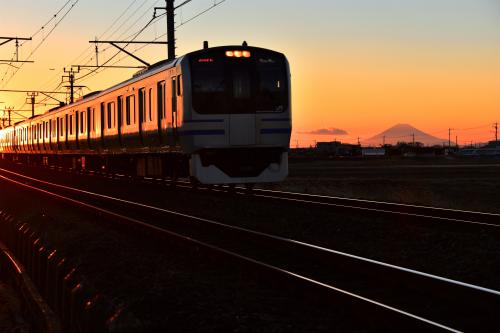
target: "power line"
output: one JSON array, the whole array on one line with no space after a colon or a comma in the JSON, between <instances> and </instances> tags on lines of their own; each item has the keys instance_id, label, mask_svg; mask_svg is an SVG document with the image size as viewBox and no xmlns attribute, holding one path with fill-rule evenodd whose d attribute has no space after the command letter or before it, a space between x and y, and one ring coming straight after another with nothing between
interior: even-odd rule
<instances>
[{"instance_id":1,"label":"power line","mask_svg":"<svg viewBox=\"0 0 500 333\"><path fill-rule=\"evenodd\" d=\"M133 0L126 8L113 22L104 32L99 35L99 38L101 38L121 19L138 0ZM60 75L62 75L64 71L60 71L45 83L41 86L47 86L51 82L57 80L59 81L56 87L50 90L55 91L61 87L62 83L60 80ZM76 62L81 58L84 57L87 52L92 49L92 47L88 47L84 50L76 57L70 62L70 65ZM44 101L48 98L46 97L41 101ZM91 59L86 63L92 61L92 56ZM111 37L115 32L114 32L109 36ZM128 19L123 22L128 22ZM148 1L145 2L140 8ZM25 103L23 107L27 104Z\"/></svg>"},{"instance_id":2,"label":"power line","mask_svg":"<svg viewBox=\"0 0 500 333\"><path fill-rule=\"evenodd\" d=\"M210 11L221 4L228 0L222 0L215 3L211 6L200 12L196 14L187 20L179 24L175 27L176 29L198 18L204 14ZM90 72L83 76L77 79L82 80L88 77L92 77L107 69L101 67L102 71L99 71L100 68L96 68L94 71ZM163 37L167 36L167 32L153 39L153 41L156 41ZM138 48L130 53L133 53L137 52L150 45L145 45ZM155 22L160 18L166 14L161 14L148 24L151 24ZM111 64L111 66L115 65L128 57L122 57L117 61ZM110 62L108 61L115 58L119 53L118 52L108 60L104 65ZM190 2L191 1L186 1L180 5L174 8L178 8L181 6ZM133 40L136 38L132 39Z\"/></svg>"},{"instance_id":3,"label":"power line","mask_svg":"<svg viewBox=\"0 0 500 333\"><path fill-rule=\"evenodd\" d=\"M225 0L218 1L214 0L214 4L191 17L187 20L182 22L175 27L176 29L194 20L225 2L227 1ZM138 0L133 0L128 6L99 37L101 38L117 24L133 6ZM157 22L166 14L162 14L155 17L151 20L141 29L131 35L132 41L136 39L144 30L152 24ZM142 8L147 4L146 0L142 5L135 9L121 25L110 34L111 37ZM100 73L106 69L101 67L94 70L75 80L79 80L84 81ZM154 5L153 5L136 20L124 31L119 35L122 36L141 19L143 18ZM108 64L118 56L119 52L117 52L102 65ZM78 56L76 60L80 59L91 48L87 48ZM176 9L192 1L193 0L187 0L175 7ZM132 54L139 51L150 45L145 45L134 50ZM123 57L112 63L114 65L129 57ZM163 34L153 39L156 41L166 36L168 34ZM58 90L61 86L60 82L53 90L54 91ZM93 59L92 56L89 61L86 62L86 64L90 63ZM70 9L76 4L79 0L76 0ZM106 51L109 47L101 51L101 52ZM48 98L46 97L41 101L45 101ZM155 4L159 2L159 0L155 2ZM22 106L26 105L26 103Z\"/></svg>"},{"instance_id":4,"label":"power line","mask_svg":"<svg viewBox=\"0 0 500 333\"><path fill-rule=\"evenodd\" d=\"M47 39L59 25L67 16L71 11L74 7L80 0L75 0L74 2L59 20L55 22L54 26L40 42L31 52L26 59L29 60L34 54L43 44ZM5 87L19 71L23 66L25 64L21 64L14 72L10 78L4 83L3 87ZM70 0L63 6L64 9L67 5L71 0Z\"/></svg>"},{"instance_id":5,"label":"power line","mask_svg":"<svg viewBox=\"0 0 500 333\"><path fill-rule=\"evenodd\" d=\"M196 19L206 13L210 11L221 4L227 1L228 0L222 0L218 2L214 2L214 4L210 7L200 12L189 19L176 26L176 28L178 28Z\"/></svg>"}]
</instances>

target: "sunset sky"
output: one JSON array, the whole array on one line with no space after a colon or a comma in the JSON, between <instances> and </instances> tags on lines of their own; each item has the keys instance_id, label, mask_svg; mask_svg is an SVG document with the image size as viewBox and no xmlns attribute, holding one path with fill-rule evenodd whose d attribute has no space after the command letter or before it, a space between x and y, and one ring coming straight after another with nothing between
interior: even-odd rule
<instances>
[{"instance_id":1,"label":"sunset sky","mask_svg":"<svg viewBox=\"0 0 500 333\"><path fill-rule=\"evenodd\" d=\"M447 138L450 126L461 143L493 139L493 123L500 120L500 0L318 0L314 1L226 0L212 10L177 29L177 55L201 48L203 40L208 40L211 46L240 43L245 39L252 45L278 50L286 54L291 64L293 96L293 130L292 145L308 146L316 140L327 141L335 139L348 142L366 139L398 123L407 123L436 136ZM90 63L95 65L93 50L88 41L95 38L122 40L140 29L152 16L151 7L164 5L164 0L123 0L117 1L71 0L59 15L20 49L20 58L24 59L47 37L31 58L36 64L26 64L12 76L17 69L0 64L0 89L51 90L58 88L64 66ZM39 30L68 0L2 0L2 22L0 26L0 36L29 37ZM131 76L134 70L111 69L77 82L88 87L84 92L102 89ZM177 24L181 24L214 4L214 0L194 0L177 12ZM25 95L0 93L0 111L7 105L26 110ZM152 63L166 57L166 46L148 46L137 53ZM150 40L165 34L166 24L163 18L146 30L137 40ZM14 43L0 46L0 59L10 59L14 51ZM74 7L53 31L48 33L74 2ZM116 52L110 49L100 54L101 63ZM132 59L126 58L119 65L139 65ZM131 46L130 51L141 46ZM44 107L37 107L39 114Z\"/></svg>"}]
</instances>

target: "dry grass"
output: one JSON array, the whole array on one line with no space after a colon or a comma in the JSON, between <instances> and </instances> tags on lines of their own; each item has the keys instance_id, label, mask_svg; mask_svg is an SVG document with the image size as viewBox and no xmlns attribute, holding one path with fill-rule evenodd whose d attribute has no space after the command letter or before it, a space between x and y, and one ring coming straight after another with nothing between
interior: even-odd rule
<instances>
[{"instance_id":1,"label":"dry grass","mask_svg":"<svg viewBox=\"0 0 500 333\"><path fill-rule=\"evenodd\" d=\"M357 198L460 209L494 212L500 213L500 195L497 191L500 187L500 161L492 161L486 163L479 161L460 161L436 160L433 164L428 161L388 160L384 161L376 160L366 161L314 161L294 162L290 163L290 176L282 183L270 186L274 189L297 192Z\"/></svg>"}]
</instances>

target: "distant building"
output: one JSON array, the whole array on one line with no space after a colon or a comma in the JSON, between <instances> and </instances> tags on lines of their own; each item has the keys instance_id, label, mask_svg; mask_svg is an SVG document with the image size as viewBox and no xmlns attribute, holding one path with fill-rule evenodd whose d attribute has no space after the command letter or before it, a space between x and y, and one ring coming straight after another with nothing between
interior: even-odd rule
<instances>
[{"instance_id":1,"label":"distant building","mask_svg":"<svg viewBox=\"0 0 500 333\"><path fill-rule=\"evenodd\" d=\"M338 141L334 141L330 142L318 142L315 149L318 156L359 156L361 153L361 149L360 145L345 144Z\"/></svg>"},{"instance_id":2,"label":"distant building","mask_svg":"<svg viewBox=\"0 0 500 333\"><path fill-rule=\"evenodd\" d=\"M497 141L491 141L486 145L482 147L478 148L470 148L460 149L457 153L457 155L467 157L500 157L500 140L495 140Z\"/></svg>"},{"instance_id":3,"label":"distant building","mask_svg":"<svg viewBox=\"0 0 500 333\"><path fill-rule=\"evenodd\" d=\"M386 155L386 151L385 148L362 148L361 152L363 157L377 157L384 156Z\"/></svg>"},{"instance_id":4,"label":"distant building","mask_svg":"<svg viewBox=\"0 0 500 333\"><path fill-rule=\"evenodd\" d=\"M496 149L500 149L500 140L495 140L497 141L491 141L485 146L481 148L485 149L492 149L490 148Z\"/></svg>"}]
</instances>

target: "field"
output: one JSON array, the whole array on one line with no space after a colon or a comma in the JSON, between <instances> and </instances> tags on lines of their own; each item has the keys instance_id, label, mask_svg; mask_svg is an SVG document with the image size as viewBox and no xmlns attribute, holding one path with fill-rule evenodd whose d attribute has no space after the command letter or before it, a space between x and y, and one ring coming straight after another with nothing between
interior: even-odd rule
<instances>
[{"instance_id":1,"label":"field","mask_svg":"<svg viewBox=\"0 0 500 333\"><path fill-rule=\"evenodd\" d=\"M407 159L398 159L344 160L290 160L290 176L282 183L268 187L273 189L334 196L338 196L423 205L460 209L500 213L500 195L498 190L500 186L500 160L461 160L449 158Z\"/></svg>"}]
</instances>

